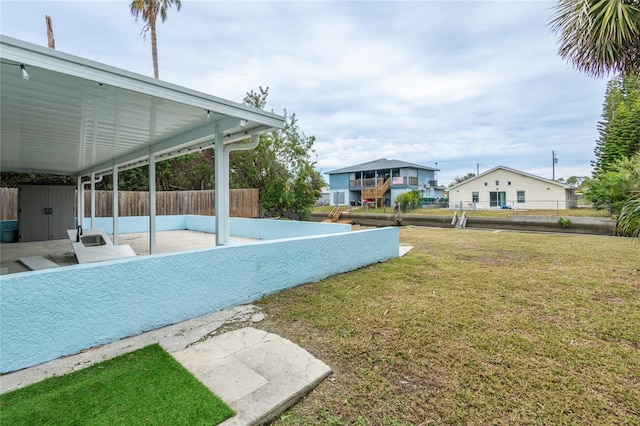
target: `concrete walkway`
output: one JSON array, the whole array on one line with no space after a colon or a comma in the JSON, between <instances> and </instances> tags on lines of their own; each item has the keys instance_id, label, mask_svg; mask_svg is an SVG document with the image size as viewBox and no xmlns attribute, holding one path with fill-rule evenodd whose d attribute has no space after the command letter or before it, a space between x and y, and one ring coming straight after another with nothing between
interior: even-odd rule
<instances>
[{"instance_id":1,"label":"concrete walkway","mask_svg":"<svg viewBox=\"0 0 640 426\"><path fill-rule=\"evenodd\" d=\"M293 343L277 335L250 327L245 327L215 337L172 354L179 361L213 392L223 400L236 412L236 416L221 424L225 426L235 426L264 424L276 419L278 415L297 402L314 388L331 373L331 369L306 351Z\"/></svg>"},{"instance_id":2,"label":"concrete walkway","mask_svg":"<svg viewBox=\"0 0 640 426\"><path fill-rule=\"evenodd\" d=\"M50 377L69 373L157 342L236 412L236 416L224 422L224 426L256 425L271 421L297 402L332 372L329 367L295 344L274 334L249 327L265 317L255 305L242 305L155 330L12 373L0 376L0 394L32 384Z\"/></svg>"}]
</instances>

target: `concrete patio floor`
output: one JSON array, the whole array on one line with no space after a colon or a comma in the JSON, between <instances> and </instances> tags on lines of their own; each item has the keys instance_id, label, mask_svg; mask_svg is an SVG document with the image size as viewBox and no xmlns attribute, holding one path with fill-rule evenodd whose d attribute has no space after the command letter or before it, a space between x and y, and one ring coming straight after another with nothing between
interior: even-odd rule
<instances>
[{"instance_id":1,"label":"concrete patio floor","mask_svg":"<svg viewBox=\"0 0 640 426\"><path fill-rule=\"evenodd\" d=\"M15 273L30 270L17 259L22 257L41 256L61 266L73 265L78 263L69 239L13 243L0 243L0 267L3 273ZM210 248L215 246L215 234L186 230L178 230L174 231L161 231L156 233L156 253L168 253ZM129 244L138 256L149 255L149 233L131 233L129 234L119 234L119 245ZM250 244L260 240L230 236L230 244Z\"/></svg>"}]
</instances>

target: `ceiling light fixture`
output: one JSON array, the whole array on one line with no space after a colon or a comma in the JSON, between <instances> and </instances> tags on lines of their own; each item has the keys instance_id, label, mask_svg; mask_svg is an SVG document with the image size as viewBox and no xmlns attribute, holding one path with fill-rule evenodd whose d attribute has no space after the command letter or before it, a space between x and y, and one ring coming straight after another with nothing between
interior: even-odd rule
<instances>
[{"instance_id":1,"label":"ceiling light fixture","mask_svg":"<svg viewBox=\"0 0 640 426\"><path fill-rule=\"evenodd\" d=\"M22 77L25 80L29 80L30 78L28 74L24 65L22 64L20 65Z\"/></svg>"}]
</instances>

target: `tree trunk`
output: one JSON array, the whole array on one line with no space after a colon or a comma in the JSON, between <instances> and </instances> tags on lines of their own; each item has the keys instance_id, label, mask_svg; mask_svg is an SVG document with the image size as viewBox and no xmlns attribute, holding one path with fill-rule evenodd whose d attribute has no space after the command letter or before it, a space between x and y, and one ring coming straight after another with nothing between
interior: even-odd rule
<instances>
[{"instance_id":1,"label":"tree trunk","mask_svg":"<svg viewBox=\"0 0 640 426\"><path fill-rule=\"evenodd\" d=\"M157 0L151 0L150 4L149 25L151 33L152 55L154 71L154 77L159 80L159 70L158 63L157 44L156 27L157 9Z\"/></svg>"},{"instance_id":2,"label":"tree trunk","mask_svg":"<svg viewBox=\"0 0 640 426\"><path fill-rule=\"evenodd\" d=\"M47 29L48 47L52 49L55 49L55 41L53 32L52 23L50 16L46 15L45 16L46 25Z\"/></svg>"}]
</instances>

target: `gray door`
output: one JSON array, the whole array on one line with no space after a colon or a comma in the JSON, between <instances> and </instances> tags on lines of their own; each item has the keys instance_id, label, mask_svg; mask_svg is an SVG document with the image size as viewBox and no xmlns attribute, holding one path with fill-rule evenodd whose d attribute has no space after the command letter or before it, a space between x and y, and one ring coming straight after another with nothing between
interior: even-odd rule
<instances>
[{"instance_id":1,"label":"gray door","mask_svg":"<svg viewBox=\"0 0 640 426\"><path fill-rule=\"evenodd\" d=\"M19 213L19 241L23 242L32 241L40 241L49 239L49 216L47 212L49 201L49 186L45 185L25 185L19 187L19 201L18 205Z\"/></svg>"},{"instance_id":2,"label":"gray door","mask_svg":"<svg viewBox=\"0 0 640 426\"><path fill-rule=\"evenodd\" d=\"M75 227L75 187L71 186L49 186L49 232L48 239L63 239L68 238L66 231Z\"/></svg>"},{"instance_id":3,"label":"gray door","mask_svg":"<svg viewBox=\"0 0 640 426\"><path fill-rule=\"evenodd\" d=\"M75 188L71 186L41 185L19 185L18 205L19 211L19 242L42 241L54 239L64 239L68 237L66 230L75 228Z\"/></svg>"}]
</instances>

